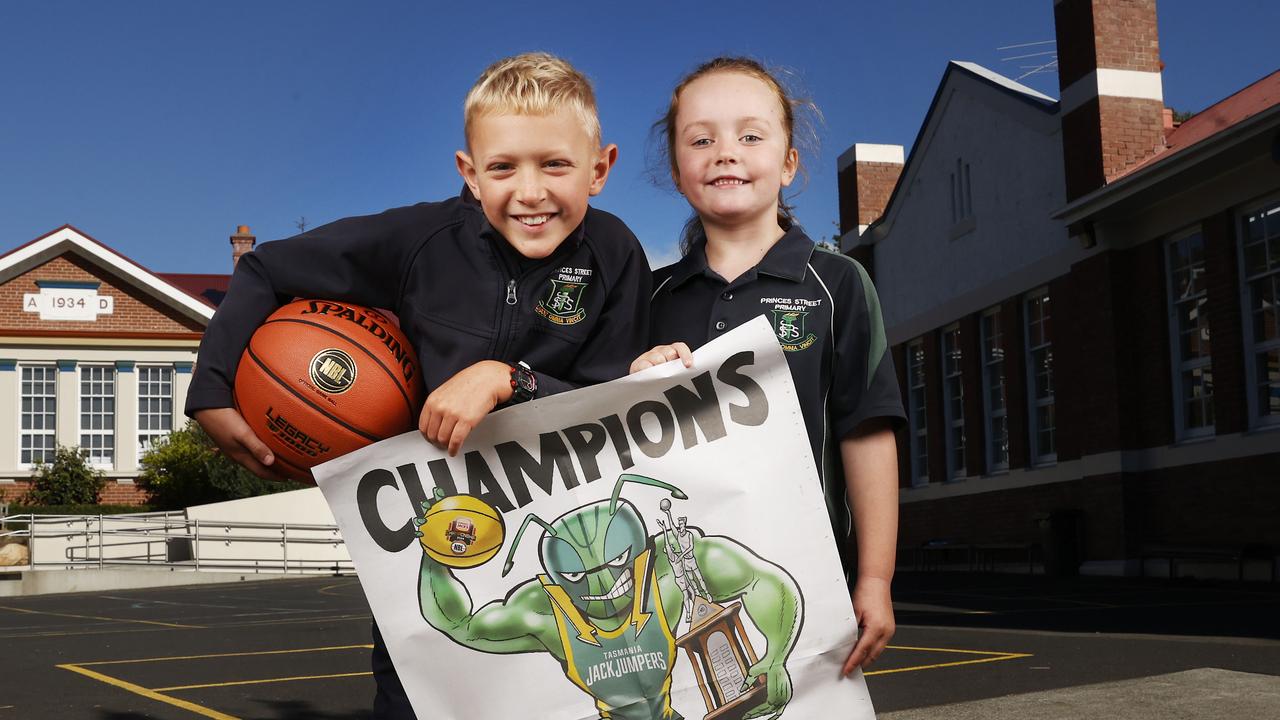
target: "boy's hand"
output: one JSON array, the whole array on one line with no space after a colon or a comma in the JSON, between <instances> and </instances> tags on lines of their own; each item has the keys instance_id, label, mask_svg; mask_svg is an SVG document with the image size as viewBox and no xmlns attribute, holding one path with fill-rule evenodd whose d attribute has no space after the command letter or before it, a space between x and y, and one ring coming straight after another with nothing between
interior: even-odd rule
<instances>
[{"instance_id":1,"label":"boy's hand","mask_svg":"<svg viewBox=\"0 0 1280 720\"><path fill-rule=\"evenodd\" d=\"M854 611L859 623L859 637L850 655L843 665L842 673L847 676L859 667L866 669L877 660L896 631L889 581L875 577L858 577L853 596Z\"/></svg>"},{"instance_id":2,"label":"boy's hand","mask_svg":"<svg viewBox=\"0 0 1280 720\"><path fill-rule=\"evenodd\" d=\"M676 359L680 358L686 368L693 368L693 362L692 353L687 344L683 342L677 342L672 344L656 346L638 357L630 366L629 374L633 374L641 370L657 366Z\"/></svg>"},{"instance_id":3,"label":"boy's hand","mask_svg":"<svg viewBox=\"0 0 1280 720\"><path fill-rule=\"evenodd\" d=\"M499 361L487 360L475 364L457 373L428 396L420 416L419 429L427 440L442 448L446 448L451 456L455 455L471 431L496 406L510 399L512 395L510 366Z\"/></svg>"},{"instance_id":4,"label":"boy's hand","mask_svg":"<svg viewBox=\"0 0 1280 720\"><path fill-rule=\"evenodd\" d=\"M285 479L270 467L274 462L274 455L270 450L254 433L245 421L239 411L234 408L207 408L195 412L193 417L211 438L221 451L233 460L263 479L277 481Z\"/></svg>"}]
</instances>

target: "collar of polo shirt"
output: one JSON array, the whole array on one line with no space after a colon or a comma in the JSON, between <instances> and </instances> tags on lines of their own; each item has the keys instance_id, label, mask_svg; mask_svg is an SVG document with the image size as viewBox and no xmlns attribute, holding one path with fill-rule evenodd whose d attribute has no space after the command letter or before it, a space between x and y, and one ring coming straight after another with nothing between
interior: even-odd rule
<instances>
[{"instance_id":1,"label":"collar of polo shirt","mask_svg":"<svg viewBox=\"0 0 1280 720\"><path fill-rule=\"evenodd\" d=\"M815 248L813 243L798 226L793 226L769 250L756 268L757 274L763 274L797 282L803 281L807 273L809 260ZM697 274L714 272L709 270L705 249L706 240L704 236L695 241L686 256L677 263L670 281L673 289Z\"/></svg>"}]
</instances>

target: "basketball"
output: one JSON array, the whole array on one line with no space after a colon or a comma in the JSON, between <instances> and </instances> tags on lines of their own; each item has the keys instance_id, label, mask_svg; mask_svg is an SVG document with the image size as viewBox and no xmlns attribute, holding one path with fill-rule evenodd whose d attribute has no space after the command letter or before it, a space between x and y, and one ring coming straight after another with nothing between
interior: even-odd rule
<instances>
[{"instance_id":1,"label":"basketball","mask_svg":"<svg viewBox=\"0 0 1280 720\"><path fill-rule=\"evenodd\" d=\"M419 541L427 555L443 565L453 568L472 568L485 563L496 555L504 541L505 525L500 513L487 503L471 495L452 495L435 502L428 511L419 530L422 535Z\"/></svg>"},{"instance_id":2,"label":"basketball","mask_svg":"<svg viewBox=\"0 0 1280 720\"><path fill-rule=\"evenodd\" d=\"M295 480L314 484L309 468L359 448L415 428L423 396L420 368L411 346L393 319L374 309L328 300L299 300L277 309L254 333L236 371L234 389L236 407L259 438L273 451L276 471Z\"/></svg>"}]
</instances>

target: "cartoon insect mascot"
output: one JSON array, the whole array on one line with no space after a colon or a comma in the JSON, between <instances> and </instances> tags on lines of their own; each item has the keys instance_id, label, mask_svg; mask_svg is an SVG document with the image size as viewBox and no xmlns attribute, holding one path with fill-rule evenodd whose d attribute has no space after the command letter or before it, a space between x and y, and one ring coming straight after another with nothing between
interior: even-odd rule
<instances>
[{"instance_id":1,"label":"cartoon insect mascot","mask_svg":"<svg viewBox=\"0 0 1280 720\"><path fill-rule=\"evenodd\" d=\"M420 574L420 608L425 621L458 643L473 650L498 654L547 652L559 662L568 679L594 699L600 717L612 720L678 720L684 716L671 707L671 677L676 655L675 635L685 601L666 551L664 533L650 535L635 505L619 496L624 483L637 483L668 490L677 500L688 497L673 485L641 475L622 474L615 485L611 498L574 508L549 523L530 513L513 540L502 574L511 571L515 550L531 522L542 527L539 551L544 574L522 582L503 597L474 609L468 590L451 569L424 552ZM763 675L767 691L764 700L744 717L779 717L792 695L792 685L785 665L802 623L803 605L800 590L786 571L728 537L707 535L690 526L695 535L694 554L712 601L739 600L768 645L761 658L749 668L745 686ZM432 499L423 503L422 525L432 504L445 498L437 488Z\"/></svg>"}]
</instances>

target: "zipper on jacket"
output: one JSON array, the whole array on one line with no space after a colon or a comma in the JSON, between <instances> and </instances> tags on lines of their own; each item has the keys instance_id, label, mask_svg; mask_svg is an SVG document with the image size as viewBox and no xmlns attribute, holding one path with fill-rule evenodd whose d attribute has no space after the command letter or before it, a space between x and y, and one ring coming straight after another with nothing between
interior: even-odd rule
<instances>
[{"instance_id":1,"label":"zipper on jacket","mask_svg":"<svg viewBox=\"0 0 1280 720\"><path fill-rule=\"evenodd\" d=\"M506 304L510 306L516 305L518 301L516 293L517 282L514 278L509 280L507 285Z\"/></svg>"}]
</instances>

